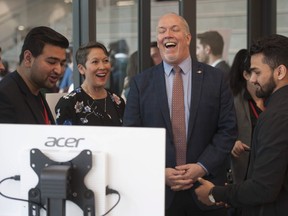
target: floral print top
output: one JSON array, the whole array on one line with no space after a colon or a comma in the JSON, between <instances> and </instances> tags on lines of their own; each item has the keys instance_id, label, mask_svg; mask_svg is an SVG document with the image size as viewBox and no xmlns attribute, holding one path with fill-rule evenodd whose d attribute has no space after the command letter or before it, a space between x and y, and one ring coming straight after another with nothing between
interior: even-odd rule
<instances>
[{"instance_id":1,"label":"floral print top","mask_svg":"<svg viewBox=\"0 0 288 216\"><path fill-rule=\"evenodd\" d=\"M123 99L115 94L112 93L107 90L107 97L103 99L97 99L95 100L88 95L80 86L78 88L64 96L59 100L55 107L56 117L56 124L61 125L83 125L106 126L121 126L125 107L125 103Z\"/></svg>"}]
</instances>

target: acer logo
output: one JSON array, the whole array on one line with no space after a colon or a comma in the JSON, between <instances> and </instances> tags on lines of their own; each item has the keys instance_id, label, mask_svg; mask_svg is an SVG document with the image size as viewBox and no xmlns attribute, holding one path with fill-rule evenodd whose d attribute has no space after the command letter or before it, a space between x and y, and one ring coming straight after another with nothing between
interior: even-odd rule
<instances>
[{"instance_id":1,"label":"acer logo","mask_svg":"<svg viewBox=\"0 0 288 216\"><path fill-rule=\"evenodd\" d=\"M77 148L80 142L81 141L86 139L84 138L72 138L74 137L68 138L62 137L58 138L54 137L47 137L48 140L44 143L45 146L50 147L62 147Z\"/></svg>"}]
</instances>

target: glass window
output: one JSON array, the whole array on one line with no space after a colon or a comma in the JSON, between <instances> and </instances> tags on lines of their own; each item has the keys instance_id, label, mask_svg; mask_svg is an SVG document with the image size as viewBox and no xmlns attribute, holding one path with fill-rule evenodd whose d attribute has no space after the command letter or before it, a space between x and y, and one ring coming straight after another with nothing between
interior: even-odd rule
<instances>
[{"instance_id":1,"label":"glass window","mask_svg":"<svg viewBox=\"0 0 288 216\"><path fill-rule=\"evenodd\" d=\"M286 0L277 0L277 16L276 20L277 26L277 34L281 34L287 36L288 36L288 28L287 24L288 16L288 1Z\"/></svg>"},{"instance_id":2,"label":"glass window","mask_svg":"<svg viewBox=\"0 0 288 216\"><path fill-rule=\"evenodd\" d=\"M138 1L118 0L110 1L110 3L100 4L101 6L97 8L96 27L97 25L97 40L105 44L110 50L113 67L111 75L110 86L109 86L115 93L121 94L124 84L125 78L127 75L127 68L130 57L133 53L135 57L131 57L131 62L133 59L137 63L138 59L136 58L134 53L138 50ZM151 42L156 40L156 25L159 17L166 12L178 12L178 1L166 1L160 2L152 0L151 1ZM147 17L147 22L150 21L149 17ZM133 73L138 73L138 70Z\"/></svg>"},{"instance_id":3,"label":"glass window","mask_svg":"<svg viewBox=\"0 0 288 216\"><path fill-rule=\"evenodd\" d=\"M121 95L122 90L124 85L124 80L126 76L126 71L129 58L130 54L137 50L138 31L137 26L138 19L137 10L137 2L129 0L118 1L120 0L115 0L108 3L102 4L99 8L99 4L97 5L96 22L96 36L98 41L103 43L110 51L110 57L112 65L112 69L110 79L109 87L115 94Z\"/></svg>"},{"instance_id":4,"label":"glass window","mask_svg":"<svg viewBox=\"0 0 288 216\"><path fill-rule=\"evenodd\" d=\"M240 49L247 48L247 0L197 0L197 33L202 33L209 30L215 30L219 32L222 36L224 40L223 58L231 65L232 62L235 55Z\"/></svg>"},{"instance_id":5,"label":"glass window","mask_svg":"<svg viewBox=\"0 0 288 216\"><path fill-rule=\"evenodd\" d=\"M10 70L14 70L17 65L23 38L29 29L35 26L42 25L50 26L64 35L72 42L72 0L51 0L47 1L31 0L4 0L0 2L0 26L1 30L0 41L0 45L2 48L3 59L9 61ZM101 42L111 50L111 56L114 66L113 78L116 84L116 92L120 92L126 75L126 69L130 55L138 49L138 0L96 0L96 24L97 40ZM210 30L217 30L224 36L224 58L231 64L237 51L247 46L247 0L198 0L196 17L197 21L197 33L201 33ZM151 18L144 18L151 22L151 41L156 40L156 33L155 29L159 16L167 12L178 12L179 1L173 1L151 0ZM277 0L277 33L288 36L288 30L286 22L288 18L288 2L285 0ZM196 43L196 39L192 37L192 42Z\"/></svg>"},{"instance_id":6,"label":"glass window","mask_svg":"<svg viewBox=\"0 0 288 216\"><path fill-rule=\"evenodd\" d=\"M0 38L0 46L2 47L3 57L4 60L8 61L9 65L9 70L11 71L15 70L19 60L19 55L21 50L23 39L31 28L41 25L49 26L66 36L71 43L72 39L72 0L51 0L47 1L31 0L4 0L0 2L0 27L1 31Z\"/></svg>"}]
</instances>

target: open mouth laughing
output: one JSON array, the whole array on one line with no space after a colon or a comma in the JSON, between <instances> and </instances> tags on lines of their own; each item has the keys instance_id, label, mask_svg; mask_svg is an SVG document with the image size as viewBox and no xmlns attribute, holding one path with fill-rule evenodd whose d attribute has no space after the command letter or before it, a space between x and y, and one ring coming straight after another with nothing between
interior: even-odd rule
<instances>
[{"instance_id":1,"label":"open mouth laughing","mask_svg":"<svg viewBox=\"0 0 288 216\"><path fill-rule=\"evenodd\" d=\"M169 49L169 48L173 48L176 47L177 44L174 42L167 42L163 45L165 45L165 47Z\"/></svg>"}]
</instances>

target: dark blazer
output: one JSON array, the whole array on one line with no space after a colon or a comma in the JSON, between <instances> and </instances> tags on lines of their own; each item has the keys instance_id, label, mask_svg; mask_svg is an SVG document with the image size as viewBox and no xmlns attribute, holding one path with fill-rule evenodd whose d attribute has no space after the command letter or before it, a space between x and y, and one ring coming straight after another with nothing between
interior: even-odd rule
<instances>
[{"instance_id":1,"label":"dark blazer","mask_svg":"<svg viewBox=\"0 0 288 216\"><path fill-rule=\"evenodd\" d=\"M0 83L0 123L7 123L30 124L45 124L42 112L36 99L34 95L30 91L28 87L16 70L15 72L8 74ZM42 99L48 113L49 118L51 122L51 124L55 124L52 114L46 101L42 94L41 95Z\"/></svg>"},{"instance_id":2,"label":"dark blazer","mask_svg":"<svg viewBox=\"0 0 288 216\"><path fill-rule=\"evenodd\" d=\"M201 162L209 172L208 179L217 184L224 184L226 181L226 176L225 161L230 153L236 139L236 120L232 95L227 82L224 82L223 72L205 64L194 61L192 61L192 89L189 121L187 141L187 163ZM124 115L124 126L160 127L166 129L166 168L170 167L174 168L176 164L175 147L173 141L172 129L166 91L163 63L161 63L135 76L131 81L131 88L128 97ZM173 199L174 193L170 188L166 186L166 207L169 207ZM195 185L190 191L195 201L203 209L207 207L199 203L194 193Z\"/></svg>"},{"instance_id":3,"label":"dark blazer","mask_svg":"<svg viewBox=\"0 0 288 216\"><path fill-rule=\"evenodd\" d=\"M231 185L227 187L214 187L213 194L217 202L221 200L236 207L242 207L242 216L287 216L288 212L288 134L288 99L288 85L275 91L266 102L265 111L260 114L253 134L251 154L247 178L248 179L241 184Z\"/></svg>"},{"instance_id":4,"label":"dark blazer","mask_svg":"<svg viewBox=\"0 0 288 216\"><path fill-rule=\"evenodd\" d=\"M225 76L227 80L229 79L230 67L226 61L223 60L221 61L216 65L215 64L215 68L217 68L224 72Z\"/></svg>"}]
</instances>

